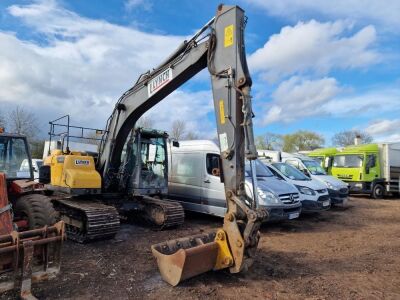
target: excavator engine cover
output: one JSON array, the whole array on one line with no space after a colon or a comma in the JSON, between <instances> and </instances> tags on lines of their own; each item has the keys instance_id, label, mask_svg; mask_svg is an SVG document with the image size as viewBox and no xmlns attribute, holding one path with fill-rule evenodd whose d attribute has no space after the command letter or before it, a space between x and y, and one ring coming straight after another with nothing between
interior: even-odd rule
<instances>
[{"instance_id":1,"label":"excavator engine cover","mask_svg":"<svg viewBox=\"0 0 400 300\"><path fill-rule=\"evenodd\" d=\"M79 152L72 152L68 154L64 154L61 150L53 150L50 156L45 159L44 165L50 166L50 184L45 186L47 189L52 190L59 191L71 194L99 194L101 191L101 175L96 171L93 156L84 155Z\"/></svg>"}]
</instances>

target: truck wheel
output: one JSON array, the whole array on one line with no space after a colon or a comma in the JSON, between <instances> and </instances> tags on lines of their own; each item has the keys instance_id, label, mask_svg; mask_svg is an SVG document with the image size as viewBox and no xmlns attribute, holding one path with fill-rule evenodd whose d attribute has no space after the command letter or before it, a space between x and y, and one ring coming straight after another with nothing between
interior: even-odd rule
<instances>
[{"instance_id":1,"label":"truck wheel","mask_svg":"<svg viewBox=\"0 0 400 300\"><path fill-rule=\"evenodd\" d=\"M384 198L385 192L384 186L381 184L375 184L373 188L372 195L373 198L376 199L380 199Z\"/></svg>"},{"instance_id":2,"label":"truck wheel","mask_svg":"<svg viewBox=\"0 0 400 300\"><path fill-rule=\"evenodd\" d=\"M27 222L26 226L30 229L40 228L47 225L52 225L56 223L57 219L57 213L54 208L49 198L44 195L38 194L30 194L18 198L15 206L14 211L16 219Z\"/></svg>"}]
</instances>

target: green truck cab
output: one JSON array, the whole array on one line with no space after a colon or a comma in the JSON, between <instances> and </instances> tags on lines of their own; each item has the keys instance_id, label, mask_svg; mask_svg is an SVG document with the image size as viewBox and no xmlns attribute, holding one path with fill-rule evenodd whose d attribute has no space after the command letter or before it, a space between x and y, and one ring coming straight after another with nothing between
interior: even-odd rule
<instances>
[{"instance_id":1,"label":"green truck cab","mask_svg":"<svg viewBox=\"0 0 400 300\"><path fill-rule=\"evenodd\" d=\"M369 194L374 198L381 198L390 193L399 193L400 169L400 142L395 143L378 143L372 144L356 145L345 147L340 150L336 149L336 153L330 154L332 148L326 148L331 150L320 149L308 155L315 157L319 152L319 155L325 154L324 161L324 166L330 174L344 181L349 184L350 193L365 193Z\"/></svg>"},{"instance_id":2,"label":"green truck cab","mask_svg":"<svg viewBox=\"0 0 400 300\"><path fill-rule=\"evenodd\" d=\"M316 149L307 154L310 157L319 162L320 162L322 168L324 168L327 173L327 174L332 175L331 170L334 155L340 151L336 148L332 147L328 148L324 148Z\"/></svg>"}]
</instances>

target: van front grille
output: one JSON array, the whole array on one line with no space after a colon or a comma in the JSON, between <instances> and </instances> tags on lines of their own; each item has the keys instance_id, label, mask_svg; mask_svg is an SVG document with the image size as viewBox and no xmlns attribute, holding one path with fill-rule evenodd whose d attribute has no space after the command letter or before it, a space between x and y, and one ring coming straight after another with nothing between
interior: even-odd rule
<instances>
[{"instance_id":1,"label":"van front grille","mask_svg":"<svg viewBox=\"0 0 400 300\"><path fill-rule=\"evenodd\" d=\"M297 193L290 193L288 194L283 194L279 195L280 200L285 204L293 204L299 202L299 194Z\"/></svg>"}]
</instances>

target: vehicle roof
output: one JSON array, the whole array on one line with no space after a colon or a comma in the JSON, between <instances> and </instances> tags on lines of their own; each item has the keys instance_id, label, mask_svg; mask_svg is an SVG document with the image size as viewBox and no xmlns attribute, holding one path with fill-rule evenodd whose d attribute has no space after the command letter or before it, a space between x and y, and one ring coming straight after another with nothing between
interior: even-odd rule
<instances>
[{"instance_id":1,"label":"vehicle roof","mask_svg":"<svg viewBox=\"0 0 400 300\"><path fill-rule=\"evenodd\" d=\"M334 147L331 147L327 148L319 148L314 150L309 153L308 152L308 156L312 156L329 155L335 154L340 151L336 148Z\"/></svg>"},{"instance_id":2,"label":"vehicle roof","mask_svg":"<svg viewBox=\"0 0 400 300\"><path fill-rule=\"evenodd\" d=\"M219 148L213 141L209 140L185 140L183 141L179 141L179 147L171 147L172 151L175 152L191 150L192 151L209 151L215 153L220 153L220 149Z\"/></svg>"}]
</instances>

